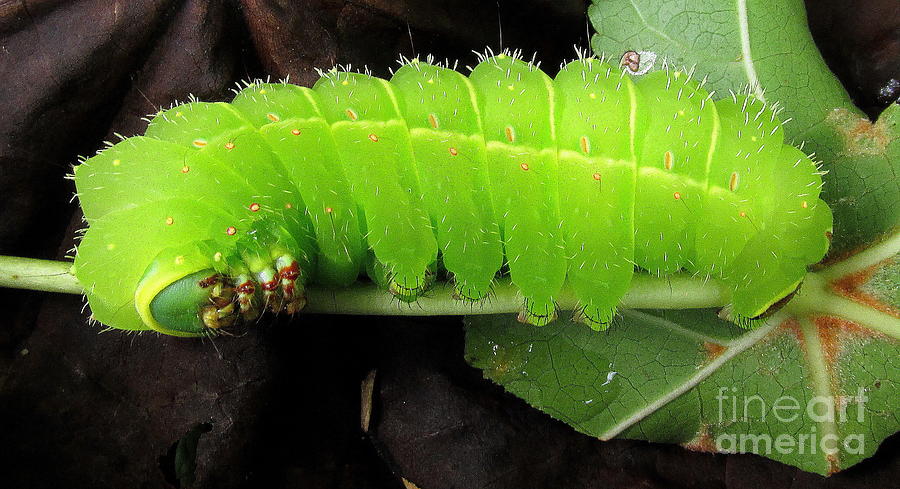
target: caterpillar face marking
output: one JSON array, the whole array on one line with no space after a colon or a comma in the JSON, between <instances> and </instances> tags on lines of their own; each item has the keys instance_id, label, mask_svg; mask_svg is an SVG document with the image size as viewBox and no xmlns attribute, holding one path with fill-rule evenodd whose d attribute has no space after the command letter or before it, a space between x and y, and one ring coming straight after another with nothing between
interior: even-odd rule
<instances>
[{"instance_id":1,"label":"caterpillar face marking","mask_svg":"<svg viewBox=\"0 0 900 489\"><path fill-rule=\"evenodd\" d=\"M264 310L293 312L305 306L304 288L312 282L342 288L364 273L402 301L414 301L427 291L441 265L454 284L454 297L473 302L485 298L498 271L505 267L524 298L521 321L542 326L557 317L556 298L567 283L580 302L575 316L596 330L608 327L637 267L659 276L683 270L723 280L733 289L733 312L740 318L756 317L796 288L808 266L826 253L832 213L818 197L822 182L816 165L798 149L786 144L774 108L746 95L716 100L688 72L661 70L633 80L628 74L648 70L656 54L627 52L617 68L600 59L580 58L564 66L555 79L509 52L482 59L468 77L448 68L417 60L406 61L389 82L361 73L330 70L310 89L282 83L250 83L229 104L191 102L157 114L144 135L123 140L75 167L75 182L89 228L79 246L75 268L96 319L113 327L186 336L206 335L255 318Z\"/></svg>"}]
</instances>

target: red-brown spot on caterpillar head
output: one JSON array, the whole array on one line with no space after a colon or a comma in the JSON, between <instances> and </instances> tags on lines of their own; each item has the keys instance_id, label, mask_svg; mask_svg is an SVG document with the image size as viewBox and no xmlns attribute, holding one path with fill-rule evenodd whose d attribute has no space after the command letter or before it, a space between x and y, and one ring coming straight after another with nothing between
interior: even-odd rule
<instances>
[{"instance_id":1,"label":"red-brown spot on caterpillar head","mask_svg":"<svg viewBox=\"0 0 900 489\"><path fill-rule=\"evenodd\" d=\"M804 201L801 202L801 207L805 209L808 208L808 202L804 200Z\"/></svg>"},{"instance_id":2,"label":"red-brown spot on caterpillar head","mask_svg":"<svg viewBox=\"0 0 900 489\"><path fill-rule=\"evenodd\" d=\"M329 214L333 213L333 208L331 207L325 207L324 212L325 210L325 213Z\"/></svg>"},{"instance_id":3,"label":"red-brown spot on caterpillar head","mask_svg":"<svg viewBox=\"0 0 900 489\"><path fill-rule=\"evenodd\" d=\"M174 224L174 218L170 216L167 216L165 220L165 224L170 226Z\"/></svg>"},{"instance_id":4,"label":"red-brown spot on caterpillar head","mask_svg":"<svg viewBox=\"0 0 900 489\"><path fill-rule=\"evenodd\" d=\"M592 176L594 180L599 181L601 181L601 174L599 173L594 173Z\"/></svg>"},{"instance_id":5,"label":"red-brown spot on caterpillar head","mask_svg":"<svg viewBox=\"0 0 900 489\"><path fill-rule=\"evenodd\" d=\"M268 291L272 291L277 289L279 282L279 277L276 271L272 280L265 282L260 284L263 290Z\"/></svg>"},{"instance_id":6,"label":"red-brown spot on caterpillar head","mask_svg":"<svg viewBox=\"0 0 900 489\"><path fill-rule=\"evenodd\" d=\"M279 277L284 280L296 280L300 275L299 265L296 261L292 261L290 264L278 270Z\"/></svg>"},{"instance_id":7,"label":"red-brown spot on caterpillar head","mask_svg":"<svg viewBox=\"0 0 900 489\"><path fill-rule=\"evenodd\" d=\"M205 140L201 139L197 139L192 142L192 144L195 146L199 148L205 147L207 144L207 142Z\"/></svg>"},{"instance_id":8,"label":"red-brown spot on caterpillar head","mask_svg":"<svg viewBox=\"0 0 900 489\"><path fill-rule=\"evenodd\" d=\"M514 132L512 127L506 125L505 130L505 136L507 140L511 143L514 142L515 138Z\"/></svg>"},{"instance_id":9,"label":"red-brown spot on caterpillar head","mask_svg":"<svg viewBox=\"0 0 900 489\"><path fill-rule=\"evenodd\" d=\"M352 121L357 121L358 117L357 113L351 109L347 108L345 112L348 118Z\"/></svg>"},{"instance_id":10,"label":"red-brown spot on caterpillar head","mask_svg":"<svg viewBox=\"0 0 900 489\"><path fill-rule=\"evenodd\" d=\"M368 139L373 142L378 142L378 137L374 133L368 135Z\"/></svg>"},{"instance_id":11,"label":"red-brown spot on caterpillar head","mask_svg":"<svg viewBox=\"0 0 900 489\"><path fill-rule=\"evenodd\" d=\"M232 142L226 142L224 146L226 150L231 150L235 148L235 144Z\"/></svg>"},{"instance_id":12,"label":"red-brown spot on caterpillar head","mask_svg":"<svg viewBox=\"0 0 900 489\"><path fill-rule=\"evenodd\" d=\"M217 283L219 278L218 274L215 274L208 277L201 279L198 283L199 288L207 288Z\"/></svg>"},{"instance_id":13,"label":"red-brown spot on caterpillar head","mask_svg":"<svg viewBox=\"0 0 900 489\"><path fill-rule=\"evenodd\" d=\"M677 191L673 193L673 196L675 200L679 200L681 199L681 195L679 191L678 193Z\"/></svg>"},{"instance_id":14,"label":"red-brown spot on caterpillar head","mask_svg":"<svg viewBox=\"0 0 900 489\"><path fill-rule=\"evenodd\" d=\"M734 172L733 172L730 177L729 182L729 188L731 191L735 191L737 187L739 182L739 178L738 173Z\"/></svg>"},{"instance_id":15,"label":"red-brown spot on caterpillar head","mask_svg":"<svg viewBox=\"0 0 900 489\"><path fill-rule=\"evenodd\" d=\"M521 165L520 163L520 168L524 171L528 171L529 169L529 165L526 163L522 163Z\"/></svg>"},{"instance_id":16,"label":"red-brown spot on caterpillar head","mask_svg":"<svg viewBox=\"0 0 900 489\"><path fill-rule=\"evenodd\" d=\"M436 116L432 113L428 115L428 122L431 127L435 129L439 128L438 127L438 122Z\"/></svg>"},{"instance_id":17,"label":"red-brown spot on caterpillar head","mask_svg":"<svg viewBox=\"0 0 900 489\"><path fill-rule=\"evenodd\" d=\"M238 293L246 295L253 295L255 292L255 286L252 281L248 280L235 287L235 289Z\"/></svg>"},{"instance_id":18,"label":"red-brown spot on caterpillar head","mask_svg":"<svg viewBox=\"0 0 900 489\"><path fill-rule=\"evenodd\" d=\"M673 167L674 162L673 161L673 156L671 152L667 150L664 154L664 166L666 170L671 170Z\"/></svg>"},{"instance_id":19,"label":"red-brown spot on caterpillar head","mask_svg":"<svg viewBox=\"0 0 900 489\"><path fill-rule=\"evenodd\" d=\"M451 156L457 156L458 154L458 150L456 149L457 148L451 147L448 149Z\"/></svg>"},{"instance_id":20,"label":"red-brown spot on caterpillar head","mask_svg":"<svg viewBox=\"0 0 900 489\"><path fill-rule=\"evenodd\" d=\"M743 218L743 217L747 217L747 215L745 211L740 211L739 214L739 216Z\"/></svg>"},{"instance_id":21,"label":"red-brown spot on caterpillar head","mask_svg":"<svg viewBox=\"0 0 900 489\"><path fill-rule=\"evenodd\" d=\"M277 115L273 113L269 113L265 116L271 121L274 122L278 122L280 121L280 117Z\"/></svg>"},{"instance_id":22,"label":"red-brown spot on caterpillar head","mask_svg":"<svg viewBox=\"0 0 900 489\"><path fill-rule=\"evenodd\" d=\"M588 154L590 151L590 144L588 139L585 135L580 138L580 147L583 153Z\"/></svg>"},{"instance_id":23,"label":"red-brown spot on caterpillar head","mask_svg":"<svg viewBox=\"0 0 900 489\"><path fill-rule=\"evenodd\" d=\"M190 171L190 167L188 165L184 165L181 169L182 174L183 173L187 173Z\"/></svg>"},{"instance_id":24,"label":"red-brown spot on caterpillar head","mask_svg":"<svg viewBox=\"0 0 900 489\"><path fill-rule=\"evenodd\" d=\"M237 231L235 227L233 226L229 226L225 231L227 235L231 236L235 235Z\"/></svg>"},{"instance_id":25,"label":"red-brown spot on caterpillar head","mask_svg":"<svg viewBox=\"0 0 900 489\"><path fill-rule=\"evenodd\" d=\"M260 204L259 204L255 202L253 203L252 203L247 207L253 212L258 212L261 208Z\"/></svg>"},{"instance_id":26,"label":"red-brown spot on caterpillar head","mask_svg":"<svg viewBox=\"0 0 900 489\"><path fill-rule=\"evenodd\" d=\"M623 55L620 61L620 66L627 67L631 71L637 73L640 69L640 53L633 51L626 51Z\"/></svg>"},{"instance_id":27,"label":"red-brown spot on caterpillar head","mask_svg":"<svg viewBox=\"0 0 900 489\"><path fill-rule=\"evenodd\" d=\"M296 135L294 136L299 136L301 133L300 129L296 129L296 128L291 130L291 134Z\"/></svg>"}]
</instances>

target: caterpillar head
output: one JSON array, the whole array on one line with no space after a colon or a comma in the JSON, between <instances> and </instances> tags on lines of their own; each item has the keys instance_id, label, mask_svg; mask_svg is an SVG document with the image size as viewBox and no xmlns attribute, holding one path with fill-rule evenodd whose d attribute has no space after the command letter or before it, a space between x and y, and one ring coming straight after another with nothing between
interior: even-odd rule
<instances>
[{"instance_id":1,"label":"caterpillar head","mask_svg":"<svg viewBox=\"0 0 900 489\"><path fill-rule=\"evenodd\" d=\"M291 315L305 306L301 270L297 260L288 254L281 254L273 259L269 254L256 253L246 250L227 255L220 252L212 252L214 244L209 242L200 242L163 250L148 267L135 291L135 304L142 321L153 330L167 334L181 336L200 336L225 333L236 326L254 321L267 309L275 313L286 312Z\"/></svg>"}]
</instances>

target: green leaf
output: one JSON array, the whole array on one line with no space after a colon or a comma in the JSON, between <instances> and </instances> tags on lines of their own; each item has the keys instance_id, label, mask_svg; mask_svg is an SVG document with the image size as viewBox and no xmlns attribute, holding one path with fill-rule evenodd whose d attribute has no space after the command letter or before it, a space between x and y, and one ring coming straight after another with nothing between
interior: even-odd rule
<instances>
[{"instance_id":1,"label":"green leaf","mask_svg":"<svg viewBox=\"0 0 900 489\"><path fill-rule=\"evenodd\" d=\"M816 473L830 474L872 455L880 442L898 429L897 395L900 390L900 344L895 337L829 319L815 322L788 320L789 313L781 313L760 328L747 332L718 318L710 310L670 311L629 311L605 334L596 334L583 325L565 321L541 329L518 324L513 317L471 317L467 319L467 360L491 379L539 409L589 435L606 439L620 437L681 444L695 450L754 452ZM817 410L835 407L835 397L839 402L833 421ZM831 435L841 446L837 453L829 454Z\"/></svg>"},{"instance_id":2,"label":"green leaf","mask_svg":"<svg viewBox=\"0 0 900 489\"><path fill-rule=\"evenodd\" d=\"M536 407L587 434L603 438L623 437L681 444L695 450L752 452L820 474L832 474L872 455L882 441L900 428L900 269L897 258L900 246L900 106L892 106L873 124L858 111L819 55L806 26L803 1L741 0L726 3L707 1L595 0L588 13L597 32L592 41L594 51L616 57L629 50L653 52L675 66L695 66L699 75L707 74L711 89L724 93L749 86L760 98L783 105L788 137L816 155L828 172L823 196L835 213L835 228L829 260L807 276L800 293L756 330L745 331L719 319L713 310L675 311L626 311L607 333L599 334L579 324L561 321L544 328L525 327L506 316L467 318L467 359L488 377Z\"/></svg>"},{"instance_id":3,"label":"green leaf","mask_svg":"<svg viewBox=\"0 0 900 489\"><path fill-rule=\"evenodd\" d=\"M617 56L628 50L653 52L675 66L693 66L699 76L708 76L709 88L725 94L751 86L759 97L785 107L782 119L793 118L785 127L787 137L815 154L829 173L822 196L834 210L835 226L832 254L845 252L866 244L900 225L900 146L895 135L900 114L895 106L887 110L878 124L871 124L852 103L841 85L828 69L815 46L807 27L803 1L797 0L739 0L732 2L689 0L662 2L650 0L595 0L588 13L597 33L591 38L594 52Z\"/></svg>"}]
</instances>

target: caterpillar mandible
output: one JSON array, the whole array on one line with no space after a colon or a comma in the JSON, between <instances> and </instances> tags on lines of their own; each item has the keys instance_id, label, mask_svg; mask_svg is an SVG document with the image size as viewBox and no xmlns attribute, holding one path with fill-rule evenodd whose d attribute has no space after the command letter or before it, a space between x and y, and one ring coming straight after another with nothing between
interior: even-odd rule
<instances>
[{"instance_id":1,"label":"caterpillar mandible","mask_svg":"<svg viewBox=\"0 0 900 489\"><path fill-rule=\"evenodd\" d=\"M73 271L84 288L94 318L111 327L186 336L204 335L259 315L264 308L293 312L303 307L306 285L347 286L365 274L402 301L413 301L426 291L440 266L447 271L459 300L478 301L487 297L497 273L506 270L524 298L520 320L542 326L556 318L555 298L566 283L580 302L577 317L598 331L609 325L637 267L658 276L683 270L721 279L732 289L733 313L740 318L755 318L796 289L808 267L826 255L832 220L830 208L818 197L823 183L816 164L797 147L785 144L777 109L745 94L715 100L688 72L666 69L631 79L640 61L629 51L618 66L603 59L581 57L565 65L553 79L514 52L483 56L468 78L448 66L408 59L389 81L362 73L334 70L324 73L312 89L281 83L250 82L230 103L191 102L157 113L143 135L124 139L74 167L74 179L88 228L79 245Z\"/></svg>"}]
</instances>

